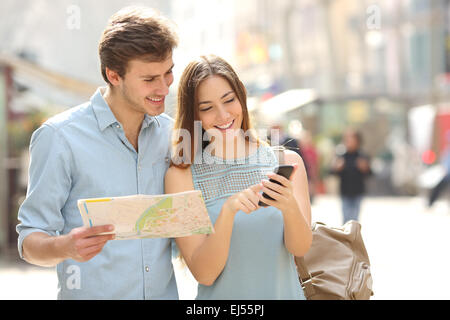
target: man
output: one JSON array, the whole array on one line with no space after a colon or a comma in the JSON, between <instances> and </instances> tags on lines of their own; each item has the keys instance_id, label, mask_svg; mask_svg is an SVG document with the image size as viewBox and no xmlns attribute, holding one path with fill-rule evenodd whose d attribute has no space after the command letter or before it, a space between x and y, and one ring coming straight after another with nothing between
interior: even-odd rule
<instances>
[{"instance_id":1,"label":"man","mask_svg":"<svg viewBox=\"0 0 450 320\"><path fill-rule=\"evenodd\" d=\"M441 158L440 164L445 171L444 175L438 183L432 189L429 195L428 202L428 207L432 207L433 203L438 199L442 192L449 186L450 182L450 131L446 131L445 138L446 145L442 153Z\"/></svg>"},{"instance_id":2,"label":"man","mask_svg":"<svg viewBox=\"0 0 450 320\"><path fill-rule=\"evenodd\" d=\"M30 145L31 158L27 196L19 211L18 246L20 256L30 263L43 266L57 266L58 284L58 299L179 299L171 259L170 239L156 239L113 241L114 235L99 235L112 230L111 226L83 227L76 200L84 198L122 196L134 194L163 194L163 176L169 164L170 131L172 126L172 119L163 114L165 98L173 81L172 70L173 66L172 53L177 44L177 39L168 20L149 9L129 6L112 16L101 38L99 49L102 74L108 88L99 88L88 102L53 117L34 132Z\"/></svg>"},{"instance_id":3,"label":"man","mask_svg":"<svg viewBox=\"0 0 450 320\"><path fill-rule=\"evenodd\" d=\"M337 157L332 165L331 173L339 176L340 180L340 192L342 201L343 221L345 223L351 220L358 221L362 199L365 193L365 179L372 174L370 166L369 157L361 150L362 140L362 136L360 132L353 129L348 129L344 132L343 139L345 147L345 152Z\"/></svg>"}]
</instances>

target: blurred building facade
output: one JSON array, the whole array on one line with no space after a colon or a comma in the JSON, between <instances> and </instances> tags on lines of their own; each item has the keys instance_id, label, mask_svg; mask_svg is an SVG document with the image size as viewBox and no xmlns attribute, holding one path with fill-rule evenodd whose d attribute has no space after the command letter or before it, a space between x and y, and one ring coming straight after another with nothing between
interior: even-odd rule
<instances>
[{"instance_id":1,"label":"blurred building facade","mask_svg":"<svg viewBox=\"0 0 450 320\"><path fill-rule=\"evenodd\" d=\"M175 84L171 88L167 112L173 114L177 81L185 65L198 55L212 53L220 55L230 61L242 78L255 105L253 112L258 120L259 105L272 97L291 89L314 89L315 99L283 114L282 118L287 129L292 119L300 123L302 128L311 132L321 154L322 175L326 174L327 165L344 129L349 126L359 128L365 137L364 148L374 159L376 178L372 186L373 193L414 193L414 177L423 167L422 155L414 151L410 132L419 130L408 121L408 113L414 106L431 105L437 113L429 148L438 157L443 145L443 138L450 125L450 0L280 0L275 2L267 0L205 0L193 1L171 0L146 0L139 3L156 8L176 22L181 42L175 53ZM32 63L52 73L96 86L103 85L97 53L98 41L108 18L120 8L136 2L125 0L61 0L56 2L49 0L5 0L0 3L0 51ZM11 69L10 77L16 87L33 94L33 99L25 99L23 94L14 94L8 103L13 112L8 116L5 102L0 103L0 163L11 163L8 141L18 141L14 133L8 137L5 123L14 118L14 114L31 112L34 104L51 113L80 103L87 98L30 78ZM0 188L0 201L13 196L3 184ZM397 174L395 168L414 168L412 175ZM0 179L17 179L17 175L7 178L7 169L4 164L0 171ZM79 18L79 25L69 24L74 15ZM0 93L1 101L6 101L3 89ZM3 66L1 77L5 80L6 72ZM0 220L0 230L6 224L5 220ZM269 126L269 123L256 123L257 126Z\"/></svg>"}]
</instances>

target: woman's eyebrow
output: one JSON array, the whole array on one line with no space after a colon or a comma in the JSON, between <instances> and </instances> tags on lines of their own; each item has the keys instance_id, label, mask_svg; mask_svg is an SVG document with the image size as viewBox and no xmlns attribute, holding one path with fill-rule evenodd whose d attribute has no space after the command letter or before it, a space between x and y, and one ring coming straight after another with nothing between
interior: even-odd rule
<instances>
[{"instance_id":1,"label":"woman's eyebrow","mask_svg":"<svg viewBox=\"0 0 450 320\"><path fill-rule=\"evenodd\" d=\"M220 99L222 99L229 95L230 94L235 92L232 90L228 92L223 95ZM200 104L198 105L203 104L208 104L213 102L209 101L203 101L198 103Z\"/></svg>"}]
</instances>

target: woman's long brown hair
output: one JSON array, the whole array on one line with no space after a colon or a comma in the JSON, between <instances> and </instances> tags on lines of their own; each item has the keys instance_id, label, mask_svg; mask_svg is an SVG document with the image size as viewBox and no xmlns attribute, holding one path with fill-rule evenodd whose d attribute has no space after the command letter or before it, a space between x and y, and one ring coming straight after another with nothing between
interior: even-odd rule
<instances>
[{"instance_id":1,"label":"woman's long brown hair","mask_svg":"<svg viewBox=\"0 0 450 320\"><path fill-rule=\"evenodd\" d=\"M177 110L174 127L173 150L177 150L183 138L178 133L180 129L186 129L190 134L191 140L190 144L191 148L190 161L184 161L189 158L181 153L185 150L177 151L172 155L184 159L179 163L171 162L172 165L182 168L188 168L194 161L196 153L194 141L194 122L200 120L199 116L197 90L201 82L212 76L219 76L225 79L230 85L237 97L242 107L243 120L241 128L246 134L251 127L249 115L247 107L247 97L245 87L231 66L223 59L214 55L207 55L189 63L182 74L179 84L177 102ZM246 135L246 139L253 138L257 143L261 143L256 136L251 131L249 136ZM202 150L210 143L206 141L206 143L202 143ZM204 135L203 127L200 134Z\"/></svg>"}]
</instances>

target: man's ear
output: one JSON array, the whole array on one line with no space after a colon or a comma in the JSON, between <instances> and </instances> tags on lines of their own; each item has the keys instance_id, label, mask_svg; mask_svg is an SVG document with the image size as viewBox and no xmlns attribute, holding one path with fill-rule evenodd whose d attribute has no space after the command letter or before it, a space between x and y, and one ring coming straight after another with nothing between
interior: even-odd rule
<instances>
[{"instance_id":1,"label":"man's ear","mask_svg":"<svg viewBox=\"0 0 450 320\"><path fill-rule=\"evenodd\" d=\"M115 86L119 85L120 81L121 78L117 72L106 67L105 70L106 75L108 79L111 84L111 85Z\"/></svg>"}]
</instances>

